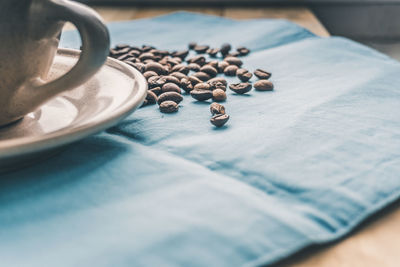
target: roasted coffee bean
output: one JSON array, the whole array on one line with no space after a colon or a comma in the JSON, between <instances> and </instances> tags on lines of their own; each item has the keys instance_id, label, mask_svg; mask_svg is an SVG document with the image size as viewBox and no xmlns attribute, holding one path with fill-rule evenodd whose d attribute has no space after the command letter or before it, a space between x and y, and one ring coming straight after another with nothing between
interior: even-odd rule
<instances>
[{"instance_id":1,"label":"roasted coffee bean","mask_svg":"<svg viewBox=\"0 0 400 267\"><path fill-rule=\"evenodd\" d=\"M229 63L231 65L235 65L239 67L244 63L239 59L240 58L229 56L231 57L227 57L223 60Z\"/></svg>"},{"instance_id":2,"label":"roasted coffee bean","mask_svg":"<svg viewBox=\"0 0 400 267\"><path fill-rule=\"evenodd\" d=\"M145 99L140 107L141 108L147 105L148 104L148 100Z\"/></svg>"},{"instance_id":3,"label":"roasted coffee bean","mask_svg":"<svg viewBox=\"0 0 400 267\"><path fill-rule=\"evenodd\" d=\"M193 74L192 76L196 77L201 80L204 81L206 81L210 79L211 78L210 75L207 74L207 73L199 71L199 72Z\"/></svg>"},{"instance_id":4,"label":"roasted coffee bean","mask_svg":"<svg viewBox=\"0 0 400 267\"><path fill-rule=\"evenodd\" d=\"M183 61L186 58L189 52L188 50L183 50L185 51L176 51L170 54L174 57L178 57L182 59Z\"/></svg>"},{"instance_id":5,"label":"roasted coffee bean","mask_svg":"<svg viewBox=\"0 0 400 267\"><path fill-rule=\"evenodd\" d=\"M143 45L142 48L142 52L144 52L144 53L149 51L155 49L155 47L148 45Z\"/></svg>"},{"instance_id":6,"label":"roasted coffee bean","mask_svg":"<svg viewBox=\"0 0 400 267\"><path fill-rule=\"evenodd\" d=\"M273 83L268 80L260 80L254 83L254 88L259 91L272 91L274 88Z\"/></svg>"},{"instance_id":7,"label":"roasted coffee bean","mask_svg":"<svg viewBox=\"0 0 400 267\"><path fill-rule=\"evenodd\" d=\"M210 111L213 116L219 114L225 114L225 107L223 105L213 102L210 106Z\"/></svg>"},{"instance_id":8,"label":"roasted coffee bean","mask_svg":"<svg viewBox=\"0 0 400 267\"><path fill-rule=\"evenodd\" d=\"M179 107L179 105L173 101L163 101L159 106L159 108L160 112L165 113L173 113L178 111Z\"/></svg>"},{"instance_id":9,"label":"roasted coffee bean","mask_svg":"<svg viewBox=\"0 0 400 267\"><path fill-rule=\"evenodd\" d=\"M206 52L209 48L209 46L207 45L197 45L194 47L194 51L199 54L202 54Z\"/></svg>"},{"instance_id":10,"label":"roasted coffee bean","mask_svg":"<svg viewBox=\"0 0 400 267\"><path fill-rule=\"evenodd\" d=\"M155 62L150 62L145 65L145 71L153 71L157 73L159 75L163 75L167 73L166 68L165 70L164 66L159 63Z\"/></svg>"},{"instance_id":11,"label":"roasted coffee bean","mask_svg":"<svg viewBox=\"0 0 400 267\"><path fill-rule=\"evenodd\" d=\"M161 87L155 87L149 90L151 91L158 96L159 95L162 93Z\"/></svg>"},{"instance_id":12,"label":"roasted coffee bean","mask_svg":"<svg viewBox=\"0 0 400 267\"><path fill-rule=\"evenodd\" d=\"M129 48L131 47L127 44L119 44L115 46L114 49L116 50L120 50L128 48Z\"/></svg>"},{"instance_id":13,"label":"roasted coffee bean","mask_svg":"<svg viewBox=\"0 0 400 267\"><path fill-rule=\"evenodd\" d=\"M215 57L216 57L219 51L219 49L217 48L210 48L212 49L208 49L206 52L209 56L214 58Z\"/></svg>"},{"instance_id":14,"label":"roasted coffee bean","mask_svg":"<svg viewBox=\"0 0 400 267\"><path fill-rule=\"evenodd\" d=\"M212 91L212 97L214 101L220 102L225 101L227 97L225 91L222 89L216 89Z\"/></svg>"},{"instance_id":15,"label":"roasted coffee bean","mask_svg":"<svg viewBox=\"0 0 400 267\"><path fill-rule=\"evenodd\" d=\"M216 69L213 67L209 65L203 65L205 66L201 67L200 72L203 72L207 74L211 77L215 77L218 73Z\"/></svg>"},{"instance_id":16,"label":"roasted coffee bean","mask_svg":"<svg viewBox=\"0 0 400 267\"><path fill-rule=\"evenodd\" d=\"M146 81L148 81L148 85L150 89L157 87L161 87L168 81L162 76L152 76Z\"/></svg>"},{"instance_id":17,"label":"roasted coffee bean","mask_svg":"<svg viewBox=\"0 0 400 267\"><path fill-rule=\"evenodd\" d=\"M109 57L116 58L124 54L125 53L120 53L119 51L114 49L110 49L109 53ZM82 48L81 49L82 51Z\"/></svg>"},{"instance_id":18,"label":"roasted coffee bean","mask_svg":"<svg viewBox=\"0 0 400 267\"><path fill-rule=\"evenodd\" d=\"M116 59L122 61L126 60L127 59L132 57L128 54L124 54L122 55L117 57Z\"/></svg>"},{"instance_id":19,"label":"roasted coffee bean","mask_svg":"<svg viewBox=\"0 0 400 267\"><path fill-rule=\"evenodd\" d=\"M183 60L179 57L173 57L171 58L179 63L179 64L183 62Z\"/></svg>"},{"instance_id":20,"label":"roasted coffee bean","mask_svg":"<svg viewBox=\"0 0 400 267\"><path fill-rule=\"evenodd\" d=\"M173 83L179 86L180 86L180 80L178 78L171 75L166 75L168 76L163 76L166 80L167 83Z\"/></svg>"},{"instance_id":21,"label":"roasted coffee bean","mask_svg":"<svg viewBox=\"0 0 400 267\"><path fill-rule=\"evenodd\" d=\"M140 52L136 50L131 50L127 55L134 57L139 57L141 53L142 52Z\"/></svg>"},{"instance_id":22,"label":"roasted coffee bean","mask_svg":"<svg viewBox=\"0 0 400 267\"><path fill-rule=\"evenodd\" d=\"M190 93L193 98L199 101L205 101L211 98L212 98L212 91L209 90L193 89Z\"/></svg>"},{"instance_id":23,"label":"roasted coffee bean","mask_svg":"<svg viewBox=\"0 0 400 267\"><path fill-rule=\"evenodd\" d=\"M188 77L184 74L180 72L173 72L169 75L172 76L173 76L179 79L180 80L184 78L186 78Z\"/></svg>"},{"instance_id":24,"label":"roasted coffee bean","mask_svg":"<svg viewBox=\"0 0 400 267\"><path fill-rule=\"evenodd\" d=\"M114 51L117 51L117 53L115 54L120 55L129 53L130 49L129 47L124 47L126 48L119 49Z\"/></svg>"},{"instance_id":25,"label":"roasted coffee bean","mask_svg":"<svg viewBox=\"0 0 400 267\"><path fill-rule=\"evenodd\" d=\"M176 66L172 67L171 72L180 72L186 75L189 73L189 68L185 65L181 64L177 64L179 65L174 65Z\"/></svg>"},{"instance_id":26,"label":"roasted coffee bean","mask_svg":"<svg viewBox=\"0 0 400 267\"><path fill-rule=\"evenodd\" d=\"M150 77L154 76L158 76L158 74L156 72L152 71L146 71L143 75L146 79L147 81Z\"/></svg>"},{"instance_id":27,"label":"roasted coffee bean","mask_svg":"<svg viewBox=\"0 0 400 267\"><path fill-rule=\"evenodd\" d=\"M189 63L195 63L199 65L199 66L203 66L206 62L206 60L204 56L199 55L189 59L188 62Z\"/></svg>"},{"instance_id":28,"label":"roasted coffee bean","mask_svg":"<svg viewBox=\"0 0 400 267\"><path fill-rule=\"evenodd\" d=\"M229 87L231 90L238 94L244 94L248 92L252 89L252 85L249 83L239 83L235 84L230 84Z\"/></svg>"},{"instance_id":29,"label":"roasted coffee bean","mask_svg":"<svg viewBox=\"0 0 400 267\"><path fill-rule=\"evenodd\" d=\"M247 48L243 46L239 46L241 47L237 47L237 49L236 49L240 56L245 56L249 54L250 52L251 51Z\"/></svg>"},{"instance_id":30,"label":"roasted coffee bean","mask_svg":"<svg viewBox=\"0 0 400 267\"><path fill-rule=\"evenodd\" d=\"M201 83L203 81L198 78L192 75L193 76L189 76L189 79L193 86L197 84L197 83Z\"/></svg>"},{"instance_id":31,"label":"roasted coffee bean","mask_svg":"<svg viewBox=\"0 0 400 267\"><path fill-rule=\"evenodd\" d=\"M188 79L190 78L183 78L180 80L181 86L181 88L188 93L192 90L193 90L193 86L190 80Z\"/></svg>"},{"instance_id":32,"label":"roasted coffee bean","mask_svg":"<svg viewBox=\"0 0 400 267\"><path fill-rule=\"evenodd\" d=\"M180 90L179 86L174 83L166 83L162 86L162 90L163 94L165 92L174 92L181 93L181 88Z\"/></svg>"},{"instance_id":33,"label":"roasted coffee bean","mask_svg":"<svg viewBox=\"0 0 400 267\"><path fill-rule=\"evenodd\" d=\"M231 49L231 45L226 43L222 45L220 49L221 54L224 56L228 54Z\"/></svg>"},{"instance_id":34,"label":"roasted coffee bean","mask_svg":"<svg viewBox=\"0 0 400 267\"><path fill-rule=\"evenodd\" d=\"M141 61L148 60L148 59L155 60L156 58L152 53L148 52L146 53L144 53L139 56L139 58Z\"/></svg>"},{"instance_id":35,"label":"roasted coffee bean","mask_svg":"<svg viewBox=\"0 0 400 267\"><path fill-rule=\"evenodd\" d=\"M220 61L216 60L213 60L209 62L205 65L208 65L213 67L213 68L217 70L218 68L218 62Z\"/></svg>"},{"instance_id":36,"label":"roasted coffee bean","mask_svg":"<svg viewBox=\"0 0 400 267\"><path fill-rule=\"evenodd\" d=\"M168 57L166 60L166 64L168 64L172 66L172 67L177 65L181 63L181 62L178 61L178 60L171 58Z\"/></svg>"},{"instance_id":37,"label":"roasted coffee bean","mask_svg":"<svg viewBox=\"0 0 400 267\"><path fill-rule=\"evenodd\" d=\"M141 63L136 63L128 62L124 62L127 64L133 67L139 71L139 72L144 73L145 71L145 64Z\"/></svg>"},{"instance_id":38,"label":"roasted coffee bean","mask_svg":"<svg viewBox=\"0 0 400 267\"><path fill-rule=\"evenodd\" d=\"M217 66L218 73L223 73L225 69L225 68L229 66L229 65L230 64L225 61L222 61L218 62L218 68Z\"/></svg>"},{"instance_id":39,"label":"roasted coffee bean","mask_svg":"<svg viewBox=\"0 0 400 267\"><path fill-rule=\"evenodd\" d=\"M159 105L163 102L166 101L172 101L178 104L183 100L183 99L182 95L176 92L164 92L166 93L162 93L158 98L158 101L157 101Z\"/></svg>"},{"instance_id":40,"label":"roasted coffee bean","mask_svg":"<svg viewBox=\"0 0 400 267\"><path fill-rule=\"evenodd\" d=\"M192 50L197 46L197 43L195 42L190 42L188 46L189 49Z\"/></svg>"},{"instance_id":41,"label":"roasted coffee bean","mask_svg":"<svg viewBox=\"0 0 400 267\"><path fill-rule=\"evenodd\" d=\"M149 59L145 59L147 60L143 60L142 63L146 64L154 62L157 62L155 60Z\"/></svg>"},{"instance_id":42,"label":"roasted coffee bean","mask_svg":"<svg viewBox=\"0 0 400 267\"><path fill-rule=\"evenodd\" d=\"M207 83L210 85L210 89L213 90L220 89L226 92L227 82L224 78L220 77L216 77L216 78L210 79Z\"/></svg>"},{"instance_id":43,"label":"roasted coffee bean","mask_svg":"<svg viewBox=\"0 0 400 267\"><path fill-rule=\"evenodd\" d=\"M207 83L199 83L195 85L194 88L196 90L210 90L210 85Z\"/></svg>"},{"instance_id":44,"label":"roasted coffee bean","mask_svg":"<svg viewBox=\"0 0 400 267\"><path fill-rule=\"evenodd\" d=\"M237 77L243 82L246 82L250 80L253 75L253 74L248 71L249 70L243 69L238 69L236 73Z\"/></svg>"},{"instance_id":45,"label":"roasted coffee bean","mask_svg":"<svg viewBox=\"0 0 400 267\"><path fill-rule=\"evenodd\" d=\"M157 95L153 92L149 90L147 92L146 101L147 99L147 104L155 104L157 101Z\"/></svg>"},{"instance_id":46,"label":"roasted coffee bean","mask_svg":"<svg viewBox=\"0 0 400 267\"><path fill-rule=\"evenodd\" d=\"M164 57L159 61L157 62L163 65L167 65L168 63L169 57Z\"/></svg>"},{"instance_id":47,"label":"roasted coffee bean","mask_svg":"<svg viewBox=\"0 0 400 267\"><path fill-rule=\"evenodd\" d=\"M141 48L139 47L133 46L128 47L130 48L130 51L139 51L137 52L142 53L143 52Z\"/></svg>"},{"instance_id":48,"label":"roasted coffee bean","mask_svg":"<svg viewBox=\"0 0 400 267\"><path fill-rule=\"evenodd\" d=\"M229 119L229 115L225 114L220 114L213 116L210 120L210 121L213 125L217 127L221 127L226 124L226 123Z\"/></svg>"},{"instance_id":49,"label":"roasted coffee bean","mask_svg":"<svg viewBox=\"0 0 400 267\"><path fill-rule=\"evenodd\" d=\"M133 57L129 57L123 60L125 62L137 63L141 63L141 61L137 58Z\"/></svg>"},{"instance_id":50,"label":"roasted coffee bean","mask_svg":"<svg viewBox=\"0 0 400 267\"><path fill-rule=\"evenodd\" d=\"M225 56L226 57L239 57L240 56L239 52L235 51L233 52L232 52Z\"/></svg>"},{"instance_id":51,"label":"roasted coffee bean","mask_svg":"<svg viewBox=\"0 0 400 267\"><path fill-rule=\"evenodd\" d=\"M227 76L235 76L236 74L237 69L238 71L238 66L234 65L230 65L224 69L224 74Z\"/></svg>"},{"instance_id":52,"label":"roasted coffee bean","mask_svg":"<svg viewBox=\"0 0 400 267\"><path fill-rule=\"evenodd\" d=\"M268 80L271 76L272 74L264 70L260 69L256 69L254 72L254 74L257 78L262 79L264 79Z\"/></svg>"},{"instance_id":53,"label":"roasted coffee bean","mask_svg":"<svg viewBox=\"0 0 400 267\"><path fill-rule=\"evenodd\" d=\"M225 78L221 77L216 77L211 79L207 82L210 84L214 83L215 82L220 82L224 84L226 87L227 83L227 82Z\"/></svg>"},{"instance_id":54,"label":"roasted coffee bean","mask_svg":"<svg viewBox=\"0 0 400 267\"><path fill-rule=\"evenodd\" d=\"M191 70L195 72L201 71L200 70L201 67L197 64L195 63L189 63L187 67Z\"/></svg>"}]
</instances>

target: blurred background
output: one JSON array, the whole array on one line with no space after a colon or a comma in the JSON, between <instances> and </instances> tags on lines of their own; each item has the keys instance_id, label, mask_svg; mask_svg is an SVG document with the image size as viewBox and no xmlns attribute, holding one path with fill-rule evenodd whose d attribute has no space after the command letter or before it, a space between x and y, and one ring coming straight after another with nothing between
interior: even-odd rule
<instances>
[{"instance_id":1,"label":"blurred background","mask_svg":"<svg viewBox=\"0 0 400 267\"><path fill-rule=\"evenodd\" d=\"M331 35L337 35L344 36L363 43L379 50L387 54L396 59L400 60L400 0L80 0L79 2L91 5L102 6L147 6L173 7L186 6L205 7L209 8L216 7L255 7L259 6L284 7L306 7L310 9L325 27Z\"/></svg>"}]
</instances>

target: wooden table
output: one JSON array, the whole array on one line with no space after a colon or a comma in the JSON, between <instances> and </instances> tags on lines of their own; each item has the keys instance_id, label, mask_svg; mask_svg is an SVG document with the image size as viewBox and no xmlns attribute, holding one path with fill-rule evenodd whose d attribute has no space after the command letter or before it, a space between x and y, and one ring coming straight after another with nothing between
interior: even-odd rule
<instances>
[{"instance_id":1,"label":"wooden table","mask_svg":"<svg viewBox=\"0 0 400 267\"><path fill-rule=\"evenodd\" d=\"M380 213L346 238L333 244L305 250L284 261L277 264L274 266L301 267L400 267L400 210L396 209L399 203L396 203L385 211ZM184 10L209 14L238 19L265 18L283 18L294 22L308 29L318 35L325 37L329 36L328 32L309 9L301 7L268 8L264 7L256 8L205 8L197 7L167 8L123 7L119 8L101 7L94 7L102 16L107 22L128 20L156 16L179 10Z\"/></svg>"}]
</instances>

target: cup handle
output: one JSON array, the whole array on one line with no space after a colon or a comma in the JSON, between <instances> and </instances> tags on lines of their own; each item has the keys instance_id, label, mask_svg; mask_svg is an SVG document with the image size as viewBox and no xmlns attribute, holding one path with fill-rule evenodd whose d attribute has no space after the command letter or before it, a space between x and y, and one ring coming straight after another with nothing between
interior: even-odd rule
<instances>
[{"instance_id":1,"label":"cup handle","mask_svg":"<svg viewBox=\"0 0 400 267\"><path fill-rule=\"evenodd\" d=\"M82 51L79 59L75 66L68 72L59 78L51 82L34 86L35 94L36 98L43 102L49 98L67 90L72 89L82 84L91 78L102 66L105 62L109 53L110 43L110 39L108 30L97 13L87 6L67 0L48 0L44 1L39 1L40 5L38 14L45 14L50 22L72 22L78 30L80 34L82 42Z\"/></svg>"}]
</instances>

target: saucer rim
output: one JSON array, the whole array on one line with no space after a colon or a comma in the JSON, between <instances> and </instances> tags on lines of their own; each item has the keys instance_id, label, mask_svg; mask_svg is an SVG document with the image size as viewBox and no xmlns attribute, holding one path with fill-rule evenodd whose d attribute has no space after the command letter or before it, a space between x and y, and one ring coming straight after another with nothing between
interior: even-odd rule
<instances>
[{"instance_id":1,"label":"saucer rim","mask_svg":"<svg viewBox=\"0 0 400 267\"><path fill-rule=\"evenodd\" d=\"M124 104L118 107L115 112L97 119L87 124L77 127L67 127L58 131L33 138L29 137L18 138L14 140L10 139L8 140L0 141L0 159L4 159L28 154L43 151L72 143L94 134L98 133L113 126L134 112L144 101L146 97L148 88L146 80L142 74L136 69L121 61L108 57L104 65L122 72L135 81L135 85L131 88L133 91L136 85L138 89L136 94L131 98L124 102ZM79 58L81 51L67 48L59 48L57 51L57 56L66 56Z\"/></svg>"}]
</instances>

